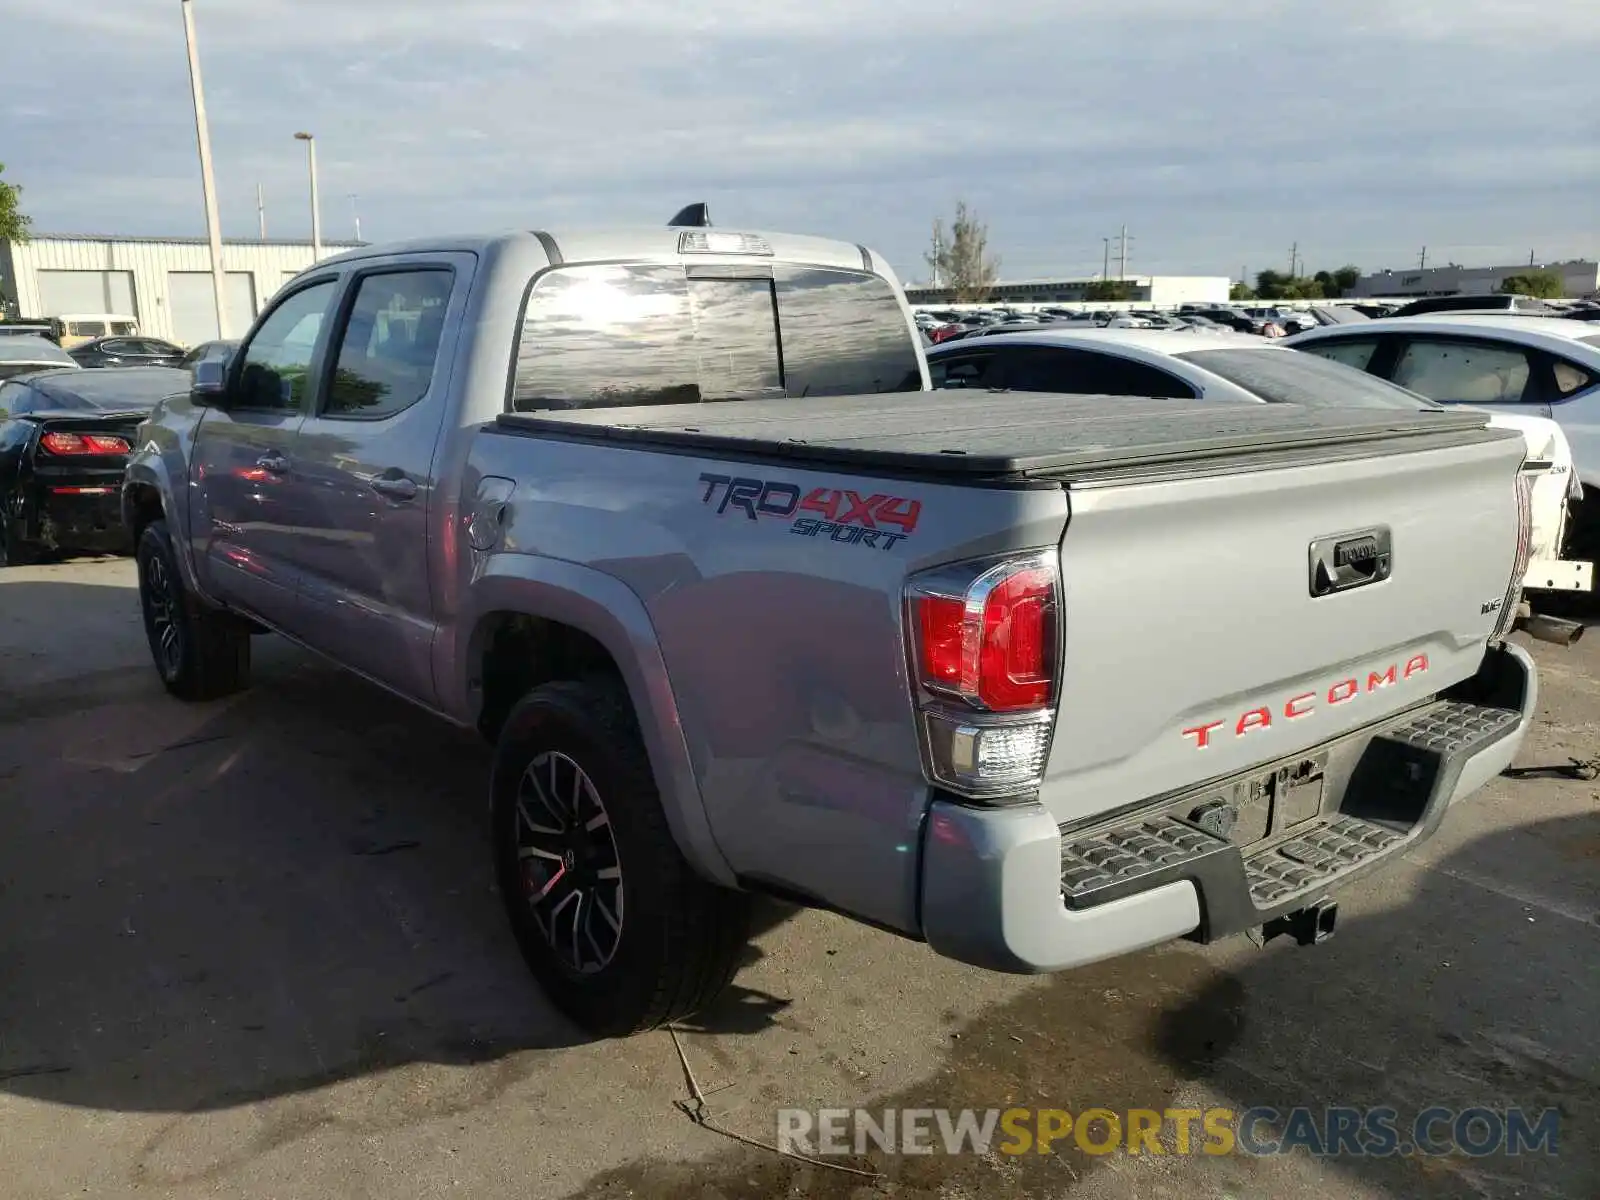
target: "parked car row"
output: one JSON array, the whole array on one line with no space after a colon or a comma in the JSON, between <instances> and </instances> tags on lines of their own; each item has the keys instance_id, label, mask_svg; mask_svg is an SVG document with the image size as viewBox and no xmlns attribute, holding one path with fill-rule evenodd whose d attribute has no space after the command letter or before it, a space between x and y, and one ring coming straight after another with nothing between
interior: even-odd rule
<instances>
[{"instance_id":1,"label":"parked car row","mask_svg":"<svg viewBox=\"0 0 1600 1200\"><path fill-rule=\"evenodd\" d=\"M1226 329L1274 338L1328 325L1358 322L1387 313L1388 307L1350 304L1299 309L1283 305L1214 305L1184 304L1174 312L1147 308L1116 310L1078 311L1056 306L1043 306L1028 310L1002 308L972 310L918 309L914 316L927 344L942 344L948 341L1023 328L1127 328L1177 330L1207 330Z\"/></svg>"}]
</instances>

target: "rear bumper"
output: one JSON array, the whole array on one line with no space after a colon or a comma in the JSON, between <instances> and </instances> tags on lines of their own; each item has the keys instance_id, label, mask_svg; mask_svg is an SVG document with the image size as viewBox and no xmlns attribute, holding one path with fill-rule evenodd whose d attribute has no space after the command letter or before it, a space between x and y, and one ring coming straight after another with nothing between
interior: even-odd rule
<instances>
[{"instance_id":1,"label":"rear bumper","mask_svg":"<svg viewBox=\"0 0 1600 1200\"><path fill-rule=\"evenodd\" d=\"M1329 782L1319 814L1246 851L1192 822L1191 813L1209 797L1196 791L1105 824L1063 834L1043 805L984 810L941 799L932 806L924 837L921 897L923 936L944 956L1005 972L1047 972L1082 965L1183 937L1209 941L1256 927L1315 902L1433 834L1450 804L1478 790L1513 762L1538 704L1534 662L1519 646L1491 647L1478 676L1446 696L1329 747Z\"/></svg>"},{"instance_id":2,"label":"rear bumper","mask_svg":"<svg viewBox=\"0 0 1600 1200\"><path fill-rule=\"evenodd\" d=\"M123 522L120 505L120 479L98 473L90 476L35 479L23 487L19 504L12 517L11 532L17 540L49 550L71 550L117 552L129 549L129 534Z\"/></svg>"}]
</instances>

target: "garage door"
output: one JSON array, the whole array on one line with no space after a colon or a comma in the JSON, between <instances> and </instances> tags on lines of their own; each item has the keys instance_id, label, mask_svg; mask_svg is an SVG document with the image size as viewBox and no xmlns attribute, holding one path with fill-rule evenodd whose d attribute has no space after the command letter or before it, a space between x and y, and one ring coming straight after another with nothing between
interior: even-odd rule
<instances>
[{"instance_id":1,"label":"garage door","mask_svg":"<svg viewBox=\"0 0 1600 1200\"><path fill-rule=\"evenodd\" d=\"M37 277L42 311L40 315L85 314L107 313L138 318L132 272L87 270L40 270Z\"/></svg>"},{"instance_id":2,"label":"garage door","mask_svg":"<svg viewBox=\"0 0 1600 1200\"><path fill-rule=\"evenodd\" d=\"M218 338L212 275L208 272L168 272L168 299L173 340L184 346L192 346ZM245 332L256 313L253 278L250 272L228 272L224 278L231 337L238 337Z\"/></svg>"}]
</instances>

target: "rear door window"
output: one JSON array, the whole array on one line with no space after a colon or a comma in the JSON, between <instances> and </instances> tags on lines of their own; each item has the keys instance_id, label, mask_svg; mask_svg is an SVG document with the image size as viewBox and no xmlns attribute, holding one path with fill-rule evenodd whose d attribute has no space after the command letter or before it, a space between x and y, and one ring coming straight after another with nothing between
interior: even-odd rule
<instances>
[{"instance_id":1,"label":"rear door window","mask_svg":"<svg viewBox=\"0 0 1600 1200\"><path fill-rule=\"evenodd\" d=\"M379 272L362 278L339 338L336 365L323 410L325 416L376 419L395 415L419 401L431 387L453 281L448 269Z\"/></svg>"},{"instance_id":2,"label":"rear door window","mask_svg":"<svg viewBox=\"0 0 1600 1200\"><path fill-rule=\"evenodd\" d=\"M1533 368L1528 353L1519 347L1458 340L1454 338L1410 338L1398 358L1392 377L1394 383L1441 403L1486 404L1509 404L1521 402L1528 391Z\"/></svg>"}]
</instances>

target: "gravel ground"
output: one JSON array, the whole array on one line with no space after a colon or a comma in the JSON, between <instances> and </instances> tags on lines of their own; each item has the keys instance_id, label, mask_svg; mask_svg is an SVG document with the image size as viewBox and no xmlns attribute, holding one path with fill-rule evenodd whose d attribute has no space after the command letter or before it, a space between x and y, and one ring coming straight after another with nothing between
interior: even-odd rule
<instances>
[{"instance_id":1,"label":"gravel ground","mask_svg":"<svg viewBox=\"0 0 1600 1200\"><path fill-rule=\"evenodd\" d=\"M676 1106L687 1085L668 1034L593 1045L553 1012L522 969L491 888L483 830L486 750L472 739L270 638L258 641L256 688L228 702L187 708L164 695L146 659L129 562L93 561L4 571L0 583L0 1188L5 1197L517 1197L1106 1197L1596 1197L1600 1184L1600 784L1558 778L1502 779L1451 813L1437 838L1344 895L1338 937L1318 948L1180 945L1046 980L989 976L829 915L769 908L728 1001L686 1027L682 1042L722 1126L770 1139L779 1107L1040 1106L1073 1110L1272 1105L1556 1107L1562 1116L1557 1155L1440 1158L1089 1156L1064 1142L1058 1155L847 1159L885 1173L879 1182L778 1158L693 1125ZM1535 646L1543 672L1542 719L1522 752L1526 766L1600 756L1600 638L1567 650Z\"/></svg>"}]
</instances>

